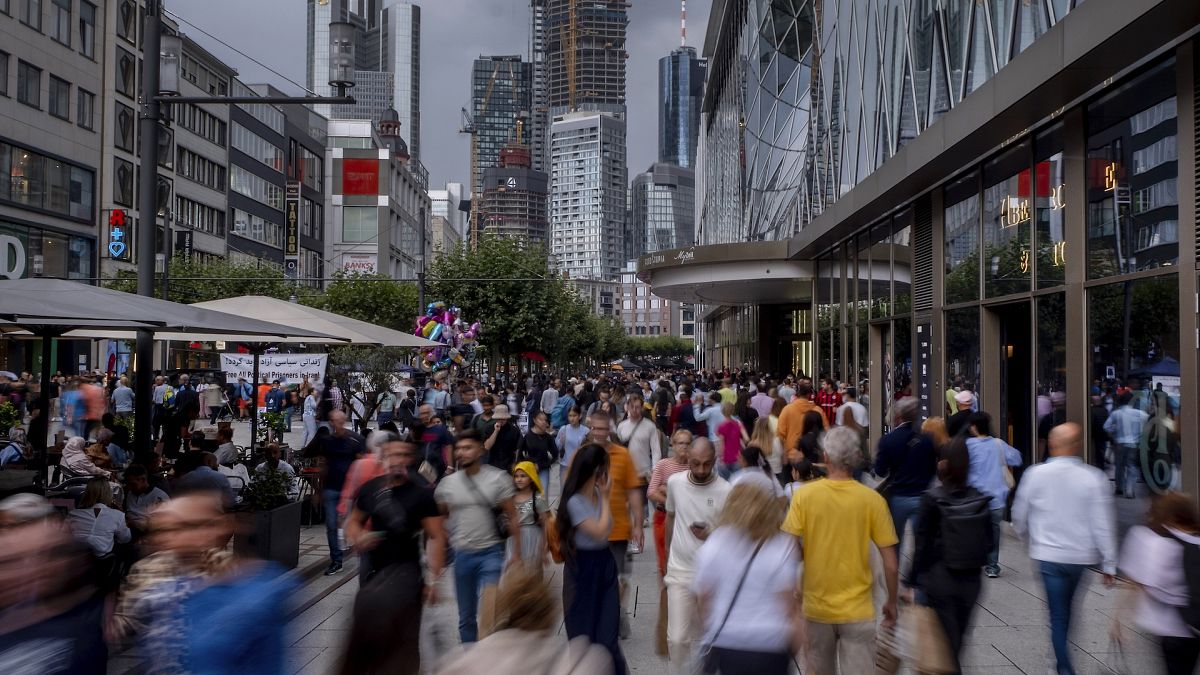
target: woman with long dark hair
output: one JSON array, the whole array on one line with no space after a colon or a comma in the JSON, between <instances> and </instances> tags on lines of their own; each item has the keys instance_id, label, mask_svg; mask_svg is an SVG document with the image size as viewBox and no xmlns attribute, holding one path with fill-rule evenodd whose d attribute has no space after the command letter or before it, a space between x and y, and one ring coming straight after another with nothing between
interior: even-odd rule
<instances>
[{"instance_id":1,"label":"woman with long dark hair","mask_svg":"<svg viewBox=\"0 0 1200 675\"><path fill-rule=\"evenodd\" d=\"M981 573L992 545L993 533L989 508L989 497L968 484L970 461L966 438L960 435L943 448L937 466L941 484L922 495L916 520L914 558L910 574L914 587L923 591L925 603L934 610L943 629L949 649L956 663L970 617L981 590Z\"/></svg>"},{"instance_id":2,"label":"woman with long dark hair","mask_svg":"<svg viewBox=\"0 0 1200 675\"><path fill-rule=\"evenodd\" d=\"M616 675L624 675L628 670L618 642L620 616L618 567L609 548L608 538L613 526L610 499L609 457L604 447L593 443L579 447L567 473L559 506L557 524L564 561L563 597L565 626L569 640L582 636L610 651Z\"/></svg>"}]
</instances>

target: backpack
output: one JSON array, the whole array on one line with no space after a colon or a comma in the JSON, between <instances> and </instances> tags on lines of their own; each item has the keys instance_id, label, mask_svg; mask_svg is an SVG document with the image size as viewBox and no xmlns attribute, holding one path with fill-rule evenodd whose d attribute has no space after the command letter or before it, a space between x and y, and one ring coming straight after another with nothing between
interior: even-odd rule
<instances>
[{"instance_id":1,"label":"backpack","mask_svg":"<svg viewBox=\"0 0 1200 675\"><path fill-rule=\"evenodd\" d=\"M176 403L176 391L171 385L167 385L164 391L163 402L163 408L169 410L174 408Z\"/></svg>"},{"instance_id":2,"label":"backpack","mask_svg":"<svg viewBox=\"0 0 1200 675\"><path fill-rule=\"evenodd\" d=\"M555 428L560 428L568 423L568 414L570 410L575 404L574 399L569 395L560 398L551 415L551 425Z\"/></svg>"},{"instance_id":3,"label":"backpack","mask_svg":"<svg viewBox=\"0 0 1200 675\"><path fill-rule=\"evenodd\" d=\"M929 492L938 509L940 517L940 533L942 545L942 562L949 570L977 570L987 564L988 555L992 546L993 530L989 506L990 498L972 488L968 488L964 496L953 496L941 487Z\"/></svg>"},{"instance_id":4,"label":"backpack","mask_svg":"<svg viewBox=\"0 0 1200 675\"><path fill-rule=\"evenodd\" d=\"M1182 565L1187 593L1187 603L1178 608L1181 617L1193 636L1200 636L1200 545L1181 539L1168 531L1168 535L1179 543L1183 547Z\"/></svg>"}]
</instances>

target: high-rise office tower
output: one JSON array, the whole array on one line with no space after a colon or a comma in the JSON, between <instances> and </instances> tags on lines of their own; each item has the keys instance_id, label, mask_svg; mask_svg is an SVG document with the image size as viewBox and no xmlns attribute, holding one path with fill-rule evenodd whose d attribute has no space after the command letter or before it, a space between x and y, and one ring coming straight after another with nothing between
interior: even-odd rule
<instances>
[{"instance_id":1,"label":"high-rise office tower","mask_svg":"<svg viewBox=\"0 0 1200 675\"><path fill-rule=\"evenodd\" d=\"M682 46L659 60L659 162L695 169L695 161L704 83L707 71L707 60L698 57L695 48Z\"/></svg>"},{"instance_id":2,"label":"high-rise office tower","mask_svg":"<svg viewBox=\"0 0 1200 675\"><path fill-rule=\"evenodd\" d=\"M509 236L519 236L541 245L546 245L549 226L547 212L548 178L546 174L532 169L530 151L524 144L514 143L503 149L497 166L485 169L481 196L480 217L484 231Z\"/></svg>"},{"instance_id":3,"label":"high-rise office tower","mask_svg":"<svg viewBox=\"0 0 1200 675\"><path fill-rule=\"evenodd\" d=\"M547 64L546 0L531 0L531 15L530 40L528 61L531 65L531 105L529 123L530 146L533 170L547 172L549 167L548 142L550 120L549 111L549 84Z\"/></svg>"},{"instance_id":4,"label":"high-rise office tower","mask_svg":"<svg viewBox=\"0 0 1200 675\"><path fill-rule=\"evenodd\" d=\"M611 114L577 112L564 115L551 126L551 249L561 268L572 278L615 280L624 266L624 232L627 196L626 123Z\"/></svg>"},{"instance_id":5,"label":"high-rise office tower","mask_svg":"<svg viewBox=\"0 0 1200 675\"><path fill-rule=\"evenodd\" d=\"M631 226L628 230L641 240L636 243L636 255L670 249L687 247L695 244L695 172L691 169L667 163L656 163L647 171L636 176L631 186Z\"/></svg>"},{"instance_id":6,"label":"high-rise office tower","mask_svg":"<svg viewBox=\"0 0 1200 675\"><path fill-rule=\"evenodd\" d=\"M477 199L483 195L483 177L486 170L498 166L502 150L512 142L527 146L528 140L527 120L531 104L532 65L515 56L483 56L475 60L472 69L471 94L471 111L474 133L472 144L471 188L473 197ZM478 216L475 222L470 224L473 241L480 225Z\"/></svg>"},{"instance_id":7,"label":"high-rise office tower","mask_svg":"<svg viewBox=\"0 0 1200 675\"><path fill-rule=\"evenodd\" d=\"M355 26L355 88L351 91L358 103L352 105L316 104L315 109L322 114L335 119L380 119L385 110L394 109L399 116L402 135L414 160L419 159L421 146L420 85L420 41L421 13L418 5L400 0L308 0L306 87L321 96L331 95L328 80L329 23L336 17ZM424 168L415 167L419 174Z\"/></svg>"},{"instance_id":8,"label":"high-rise office tower","mask_svg":"<svg viewBox=\"0 0 1200 675\"><path fill-rule=\"evenodd\" d=\"M623 118L626 112L626 35L628 23L629 0L545 0L545 35L548 78L548 103L552 119L571 111L605 112Z\"/></svg>"}]
</instances>

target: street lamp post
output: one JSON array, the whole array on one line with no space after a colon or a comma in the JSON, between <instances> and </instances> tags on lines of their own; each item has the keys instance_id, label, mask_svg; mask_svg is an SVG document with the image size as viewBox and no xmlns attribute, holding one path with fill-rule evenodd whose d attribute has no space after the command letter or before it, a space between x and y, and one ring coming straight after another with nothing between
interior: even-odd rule
<instances>
[{"instance_id":1,"label":"street lamp post","mask_svg":"<svg viewBox=\"0 0 1200 675\"><path fill-rule=\"evenodd\" d=\"M176 92L164 92L161 84L179 83L180 40L167 40L168 54L164 54L161 22L162 0L145 0L143 32L143 70L141 100L139 106L140 179L139 216L137 236L137 291L140 296L154 297L155 240L158 208L158 150L162 103L230 104L243 103L291 104L336 103L355 104L355 99L347 93L354 85L354 26L339 20L329 23L329 83L337 92L337 96L263 97L228 96L198 97L182 97ZM135 447L143 450L149 448L152 424L153 372L154 334L146 328L137 331L135 389L139 413L135 419ZM333 18L342 19L346 13L343 0L333 0ZM165 83L160 82L160 60L173 70ZM167 266L170 256L164 262L164 292ZM170 240L170 230L168 221L165 239Z\"/></svg>"}]
</instances>

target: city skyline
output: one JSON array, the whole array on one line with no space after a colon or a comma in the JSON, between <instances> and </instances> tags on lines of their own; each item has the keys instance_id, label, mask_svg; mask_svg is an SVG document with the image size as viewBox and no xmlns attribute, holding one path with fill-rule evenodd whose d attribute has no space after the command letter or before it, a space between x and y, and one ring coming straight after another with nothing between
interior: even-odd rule
<instances>
[{"instance_id":1,"label":"city skyline","mask_svg":"<svg viewBox=\"0 0 1200 675\"><path fill-rule=\"evenodd\" d=\"M422 161L430 171L430 186L452 181L469 182L469 137L459 133L459 109L470 102L469 80L472 62L482 54L527 54L530 17L529 0L445 0L416 2L421 7L424 49L422 79ZM269 82L290 93L302 93L296 83L305 83L306 6L298 0L265 0L249 4L236 0L211 0L202 15L194 12L194 5L168 1L167 9L294 81L290 83L185 23L183 31L235 67L245 82ZM672 1L634 2L629 11L627 87L630 165L642 169L656 162L658 142L658 60L680 45L679 4ZM693 0L688 3L690 45L700 49L712 0ZM258 26L268 23L293 39L281 42L263 40ZM205 18L235 13L246 20L218 24ZM439 45L472 45L472 49L439 49Z\"/></svg>"}]
</instances>

